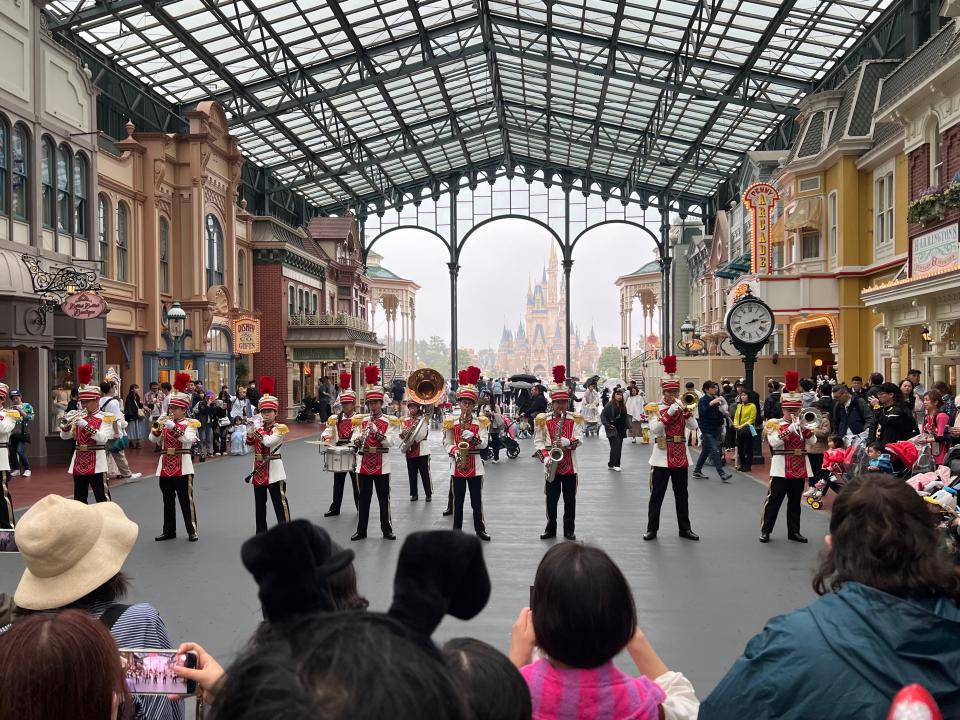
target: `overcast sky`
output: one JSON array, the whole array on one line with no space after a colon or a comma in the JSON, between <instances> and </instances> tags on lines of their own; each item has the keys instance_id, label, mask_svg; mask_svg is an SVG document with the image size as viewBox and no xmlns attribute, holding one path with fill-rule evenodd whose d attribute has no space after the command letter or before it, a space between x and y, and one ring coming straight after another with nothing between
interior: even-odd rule
<instances>
[{"instance_id":1,"label":"overcast sky","mask_svg":"<svg viewBox=\"0 0 960 720\"><path fill-rule=\"evenodd\" d=\"M539 280L549 253L550 235L541 227L523 220L506 218L486 225L476 232L464 246L459 277L459 310L458 345L479 350L498 346L504 322L514 332L524 313L528 278ZM653 241L641 231L622 224L600 226L583 237L576 246L571 281L571 314L574 325L586 339L592 323L600 346L620 345L619 295L614 280L620 275L632 272L656 257ZM398 230L377 242L373 251L383 256L383 266L400 276L414 281L421 286L417 299L416 335L423 340L437 334L449 342L450 318L448 252L436 237L414 230ZM641 336L639 306L634 309L634 338ZM382 312L377 314L376 333L385 334L384 319ZM562 283L562 268L558 277Z\"/></svg>"}]
</instances>

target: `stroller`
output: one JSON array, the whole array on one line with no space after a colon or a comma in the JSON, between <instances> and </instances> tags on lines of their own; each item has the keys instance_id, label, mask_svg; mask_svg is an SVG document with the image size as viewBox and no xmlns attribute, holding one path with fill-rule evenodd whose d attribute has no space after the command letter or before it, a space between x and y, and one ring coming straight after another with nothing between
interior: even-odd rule
<instances>
[{"instance_id":1,"label":"stroller","mask_svg":"<svg viewBox=\"0 0 960 720\"><path fill-rule=\"evenodd\" d=\"M517 430L517 423L510 417L503 415L504 429L500 433L500 443L510 460L518 457L520 452L520 448L519 444L516 440ZM489 446L481 452L481 456L484 461L490 461L493 457L493 451Z\"/></svg>"},{"instance_id":2,"label":"stroller","mask_svg":"<svg viewBox=\"0 0 960 720\"><path fill-rule=\"evenodd\" d=\"M822 478L809 490L804 495L806 502L815 510L822 509L825 495L830 491L838 493L849 479L860 472L865 455L863 438L859 436L854 436L849 445L843 449L827 450L824 454L824 468L828 470L827 474Z\"/></svg>"},{"instance_id":3,"label":"stroller","mask_svg":"<svg viewBox=\"0 0 960 720\"><path fill-rule=\"evenodd\" d=\"M915 442L908 440L890 443L885 446L885 450L890 456L894 476L905 479L916 473L931 472L935 467L931 446L927 443L919 447Z\"/></svg>"}]
</instances>

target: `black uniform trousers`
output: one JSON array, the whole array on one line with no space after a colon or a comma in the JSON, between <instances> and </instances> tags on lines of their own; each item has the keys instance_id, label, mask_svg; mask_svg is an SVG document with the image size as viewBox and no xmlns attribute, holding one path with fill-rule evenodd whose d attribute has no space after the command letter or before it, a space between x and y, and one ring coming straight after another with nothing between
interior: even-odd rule
<instances>
[{"instance_id":1,"label":"black uniform trousers","mask_svg":"<svg viewBox=\"0 0 960 720\"><path fill-rule=\"evenodd\" d=\"M430 472L430 455L422 455L415 458L406 458L411 498L418 498L418 491L417 478L419 473L426 498L432 497L432 482Z\"/></svg>"},{"instance_id":2,"label":"black uniform trousers","mask_svg":"<svg viewBox=\"0 0 960 720\"><path fill-rule=\"evenodd\" d=\"M285 490L286 486L285 479L265 485L254 485L256 534L267 532L266 507L267 496L269 495L275 510L278 524L290 521L290 512Z\"/></svg>"},{"instance_id":3,"label":"black uniform trousers","mask_svg":"<svg viewBox=\"0 0 960 720\"><path fill-rule=\"evenodd\" d=\"M366 537L373 491L375 487L379 506L381 532L386 533L392 533L392 519L390 509L390 474L370 475L360 473L359 478L360 493L359 516L357 534Z\"/></svg>"},{"instance_id":4,"label":"black uniform trousers","mask_svg":"<svg viewBox=\"0 0 960 720\"><path fill-rule=\"evenodd\" d=\"M563 535L573 535L575 531L576 498L578 486L578 474L557 474L552 482L545 482L546 509L547 523L545 533L556 534L557 527L558 502L562 494L564 503L563 524Z\"/></svg>"},{"instance_id":5,"label":"black uniform trousers","mask_svg":"<svg viewBox=\"0 0 960 720\"><path fill-rule=\"evenodd\" d=\"M163 535L176 536L176 502L179 501L186 531L188 535L198 532L195 508L193 497L193 483L194 475L187 475L159 477L159 485L163 498Z\"/></svg>"},{"instance_id":6,"label":"black uniform trousers","mask_svg":"<svg viewBox=\"0 0 960 720\"><path fill-rule=\"evenodd\" d=\"M771 477L763 508L761 533L771 533L775 525L784 497L787 497L787 527L789 535L799 534L802 502L802 494L806 485L806 478L797 478Z\"/></svg>"},{"instance_id":7,"label":"black uniform trousers","mask_svg":"<svg viewBox=\"0 0 960 720\"><path fill-rule=\"evenodd\" d=\"M9 483L9 471L0 471L0 491L2 491L2 497L0 497L0 528L5 529L12 529L15 525L15 521L12 500L8 485Z\"/></svg>"},{"instance_id":8,"label":"black uniform trousers","mask_svg":"<svg viewBox=\"0 0 960 720\"><path fill-rule=\"evenodd\" d=\"M96 502L109 502L111 499L106 473L95 473L87 475L74 474L74 499L85 504L87 504L88 490L92 488Z\"/></svg>"},{"instance_id":9,"label":"black uniform trousers","mask_svg":"<svg viewBox=\"0 0 960 720\"><path fill-rule=\"evenodd\" d=\"M657 533L659 529L661 509L668 485L672 482L677 514L678 528L680 532L689 531L691 527L689 516L688 483L688 467L669 468L665 467L653 466L651 472L647 532Z\"/></svg>"},{"instance_id":10,"label":"black uniform trousers","mask_svg":"<svg viewBox=\"0 0 960 720\"><path fill-rule=\"evenodd\" d=\"M359 509L360 492L357 474L353 472L335 472L333 479L333 499L329 509L330 511L339 513L340 511L343 498L346 479L347 475L350 476L355 507Z\"/></svg>"},{"instance_id":11,"label":"black uniform trousers","mask_svg":"<svg viewBox=\"0 0 960 720\"><path fill-rule=\"evenodd\" d=\"M474 529L478 533L485 531L482 496L483 475L467 477L452 477L451 484L453 494L454 516L453 529L458 530L462 529L464 504L467 490L469 488L471 504L473 512Z\"/></svg>"}]
</instances>

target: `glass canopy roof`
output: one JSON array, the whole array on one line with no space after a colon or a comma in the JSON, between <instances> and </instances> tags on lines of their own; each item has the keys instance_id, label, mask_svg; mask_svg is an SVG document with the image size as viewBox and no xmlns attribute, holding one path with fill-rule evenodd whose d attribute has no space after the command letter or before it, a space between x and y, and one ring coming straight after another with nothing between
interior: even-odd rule
<instances>
[{"instance_id":1,"label":"glass canopy roof","mask_svg":"<svg viewBox=\"0 0 960 720\"><path fill-rule=\"evenodd\" d=\"M450 176L505 166L526 173L565 175L581 188L612 188L615 196L643 197L664 192L676 198L706 199L786 117L894 0L712 0L152 0L53 0L47 4L50 28L89 44L172 103L187 105L212 97L223 104L243 152L322 209L394 204L402 194L437 193Z\"/></svg>"}]
</instances>

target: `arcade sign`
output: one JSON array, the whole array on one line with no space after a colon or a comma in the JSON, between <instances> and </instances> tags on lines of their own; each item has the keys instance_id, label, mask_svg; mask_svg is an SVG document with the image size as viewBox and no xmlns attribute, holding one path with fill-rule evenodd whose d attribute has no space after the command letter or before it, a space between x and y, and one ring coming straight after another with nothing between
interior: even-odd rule
<instances>
[{"instance_id":1,"label":"arcade sign","mask_svg":"<svg viewBox=\"0 0 960 720\"><path fill-rule=\"evenodd\" d=\"M771 242L770 222L775 205L780 198L779 192L772 184L764 182L757 182L747 187L743 194L743 200L746 208L751 214L751 244L752 250L751 257L752 273L760 275L769 274L772 269L770 258Z\"/></svg>"},{"instance_id":2,"label":"arcade sign","mask_svg":"<svg viewBox=\"0 0 960 720\"><path fill-rule=\"evenodd\" d=\"M74 319L85 320L95 319L104 313L107 309L106 301L99 295L93 292L82 292L77 294L68 296L66 300L61 304L61 309L64 314Z\"/></svg>"}]
</instances>

